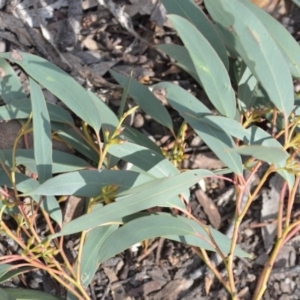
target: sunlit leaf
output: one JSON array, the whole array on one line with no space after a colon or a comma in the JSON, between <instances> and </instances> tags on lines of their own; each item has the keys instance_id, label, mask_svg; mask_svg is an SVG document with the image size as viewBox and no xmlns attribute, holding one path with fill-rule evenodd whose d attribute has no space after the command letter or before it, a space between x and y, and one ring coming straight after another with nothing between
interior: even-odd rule
<instances>
[{"instance_id":1,"label":"sunlit leaf","mask_svg":"<svg viewBox=\"0 0 300 300\"><path fill-rule=\"evenodd\" d=\"M200 7L195 4L193 0L187 0L183 1L177 0L161 0L166 9L169 14L175 14L187 19L198 29L209 42L217 53L228 71L229 65L227 54L225 47L221 39L214 26L204 13L200 8Z\"/></svg>"},{"instance_id":2,"label":"sunlit leaf","mask_svg":"<svg viewBox=\"0 0 300 300\"><path fill-rule=\"evenodd\" d=\"M282 112L289 115L293 108L294 98L293 84L291 74L286 61L281 52L278 45L270 34L268 30L256 15L244 4L240 1L236 0L205 0L205 5L211 16L218 25L220 29L226 37L229 44L234 45L236 50L245 62L251 71L263 87L274 105Z\"/></svg>"},{"instance_id":3,"label":"sunlit leaf","mask_svg":"<svg viewBox=\"0 0 300 300\"><path fill-rule=\"evenodd\" d=\"M300 48L298 43L296 40L288 31L282 24L269 14L247 0L241 0L242 3L256 15L269 32L278 45L287 62L293 77L300 78Z\"/></svg>"},{"instance_id":4,"label":"sunlit leaf","mask_svg":"<svg viewBox=\"0 0 300 300\"><path fill-rule=\"evenodd\" d=\"M20 52L17 57L11 53L0 53L0 57L5 58L21 66L29 76L30 76L37 82L43 86L63 102L76 114L96 130L100 130L101 123L98 109L93 100L91 100L87 92L70 76L58 67L46 60L40 57L31 54Z\"/></svg>"},{"instance_id":5,"label":"sunlit leaf","mask_svg":"<svg viewBox=\"0 0 300 300\"><path fill-rule=\"evenodd\" d=\"M113 256L123 251L136 243L140 242L147 239L159 237L166 237L170 236L179 241L184 243L188 243L186 239L193 238L191 245L215 252L215 250L206 231L204 229L205 226L202 227L194 221L192 220L187 221L185 217L176 216L166 213L157 213L155 214L145 214L145 216L136 219L127 223L123 226L112 233L104 242L99 252L99 260L103 262ZM220 234L219 239L220 250L226 255L227 255L230 249L230 239L224 235ZM242 256L247 256L249 255L239 249L239 254ZM135 235L131 233L135 231Z\"/></svg>"},{"instance_id":6,"label":"sunlit leaf","mask_svg":"<svg viewBox=\"0 0 300 300\"><path fill-rule=\"evenodd\" d=\"M126 197L121 200L99 208L66 224L59 233L51 236L53 238L56 236L66 235L79 232L105 224L131 214L156 206L163 206L168 203L168 200L179 194L183 191L197 182L202 178L206 176L213 176L212 172L205 170L192 170L169 178L152 180L151 182L146 183L139 193L135 193Z\"/></svg>"},{"instance_id":7,"label":"sunlit leaf","mask_svg":"<svg viewBox=\"0 0 300 300\"><path fill-rule=\"evenodd\" d=\"M118 186L118 193L128 189L136 184L141 184L151 179L151 177L131 171L115 170L83 170L60 175L48 180L37 188L32 190L30 194L41 195L72 195L94 197L101 194L101 188L111 185Z\"/></svg>"},{"instance_id":8,"label":"sunlit leaf","mask_svg":"<svg viewBox=\"0 0 300 300\"><path fill-rule=\"evenodd\" d=\"M84 287L87 287L93 279L96 272L99 267L100 262L98 256L99 251L102 252L102 246L104 242L118 227L118 225L111 225L109 226L104 226L95 228L88 232L85 241L82 251L82 257L81 255L80 265L81 281ZM78 265L77 263L76 269Z\"/></svg>"},{"instance_id":9,"label":"sunlit leaf","mask_svg":"<svg viewBox=\"0 0 300 300\"><path fill-rule=\"evenodd\" d=\"M215 51L203 35L189 22L185 19L176 15L169 15L169 18L179 35L187 49L190 55L203 86L210 100L218 111L222 114L231 118L234 118L236 109L236 102L234 92L232 88L229 76L225 67Z\"/></svg>"}]
</instances>

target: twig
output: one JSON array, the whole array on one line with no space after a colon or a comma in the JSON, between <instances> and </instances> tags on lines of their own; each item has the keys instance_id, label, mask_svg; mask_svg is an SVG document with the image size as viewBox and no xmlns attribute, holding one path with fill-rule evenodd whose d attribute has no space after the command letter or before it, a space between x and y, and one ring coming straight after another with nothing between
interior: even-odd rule
<instances>
[{"instance_id":1,"label":"twig","mask_svg":"<svg viewBox=\"0 0 300 300\"><path fill-rule=\"evenodd\" d=\"M155 241L144 253L137 258L137 262L140 262L146 258L154 249L158 247L159 243L158 241Z\"/></svg>"}]
</instances>

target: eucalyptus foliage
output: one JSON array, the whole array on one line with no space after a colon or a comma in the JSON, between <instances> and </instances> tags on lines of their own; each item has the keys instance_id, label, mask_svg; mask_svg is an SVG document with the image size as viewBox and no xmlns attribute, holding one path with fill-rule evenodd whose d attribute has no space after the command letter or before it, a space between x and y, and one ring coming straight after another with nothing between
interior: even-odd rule
<instances>
[{"instance_id":1,"label":"eucalyptus foliage","mask_svg":"<svg viewBox=\"0 0 300 300\"><path fill-rule=\"evenodd\" d=\"M65 72L44 59L28 53L16 52L0 54L1 83L0 88L1 98L6 104L0 107L0 121L19 120L23 127L18 136L33 131L33 149L8 149L0 151L0 185L11 189L16 193L12 199L2 196L1 213L9 215L16 219L21 215L19 200L26 196L34 201L32 207L39 206L51 219L55 230L40 244L47 248L50 242L75 233L81 233L82 242L80 255L74 265L74 275L75 289L69 291L68 299L74 299L75 294L88 299L84 292L101 263L138 242L157 237L164 237L220 254L224 257L234 255L240 257L251 257L238 246L232 247L232 241L227 236L191 217L188 204L190 195L189 188L205 177L231 173L235 179L243 178L244 171L262 162L269 164L272 172L279 172L291 190L295 182L295 168L288 149L294 147L292 140L293 134L298 132L297 109L293 87L293 78L300 78L300 47L278 22L246 0L204 0L205 5L212 21L190 0L181 1L161 0L168 12L168 17L184 45L159 45L158 49L172 58L178 66L191 75L206 93L214 109L210 109L190 93L179 86L168 82L160 82L153 90L163 90L167 102L193 129L225 165L224 170L181 170L177 168L174 159L168 159L154 143L135 129L123 125L124 118L135 110L122 112L127 95L146 113L176 136L169 112L149 89L133 79L112 71L111 75L125 89L118 117L97 95L87 91ZM86 213L63 225L63 213L58 197L71 195L85 197L87 205ZM30 266L24 267L3 263L0 267L0 282L32 269ZM2 289L4 299L22 299L42 297L38 292L25 295L23 290ZM9 63L18 64L29 77L30 96L26 94L14 70ZM80 154L80 158L73 153L66 153L52 149L54 135ZM261 129L256 123L261 119L273 121L275 114L278 118L273 131ZM46 89L58 98L67 108L46 102L42 89ZM286 124L294 122L293 132L279 142L274 132L287 132ZM156 207L175 209L181 214L150 212ZM119 159L132 164L132 170L117 169ZM37 175L31 176L13 171L18 165ZM75 114L82 122L82 130L76 127L73 118ZM49 252L45 264L55 258L56 252ZM23 255L35 249L30 243Z\"/></svg>"}]
</instances>

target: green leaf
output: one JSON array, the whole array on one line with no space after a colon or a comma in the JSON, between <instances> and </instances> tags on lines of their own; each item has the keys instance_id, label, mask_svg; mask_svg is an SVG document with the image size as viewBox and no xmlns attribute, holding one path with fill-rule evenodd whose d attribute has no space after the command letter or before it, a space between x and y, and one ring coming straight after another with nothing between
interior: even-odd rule
<instances>
[{"instance_id":1,"label":"green leaf","mask_svg":"<svg viewBox=\"0 0 300 300\"><path fill-rule=\"evenodd\" d=\"M171 118L167 110L160 102L151 92L149 89L141 84L136 80L132 78L131 83L129 89L129 94L133 99L141 108L144 112L148 114L155 120L168 128L173 132L173 126ZM128 78L118 73L111 70L110 72L113 77L123 88L126 87L127 82Z\"/></svg>"},{"instance_id":2,"label":"green leaf","mask_svg":"<svg viewBox=\"0 0 300 300\"><path fill-rule=\"evenodd\" d=\"M127 190L135 184L140 184L150 180L151 177L131 171L111 170L82 170L74 172L59 175L47 181L34 190L31 190L30 194L41 195L72 195L94 197L100 195L102 188L111 185L115 185L119 187L117 192L121 192Z\"/></svg>"},{"instance_id":3,"label":"green leaf","mask_svg":"<svg viewBox=\"0 0 300 300\"><path fill-rule=\"evenodd\" d=\"M269 14L247 0L242 0L241 2L258 17L261 22L267 29L271 35L278 45L287 62L293 77L300 78L300 48L298 43L295 38L291 35L285 27L273 17Z\"/></svg>"},{"instance_id":4,"label":"green leaf","mask_svg":"<svg viewBox=\"0 0 300 300\"><path fill-rule=\"evenodd\" d=\"M157 48L165 53L169 56L176 61L176 65L185 71L189 74L202 86L201 80L200 79L196 70L193 62L186 47L180 45L172 44L160 44L162 45L157 45L156 48Z\"/></svg>"},{"instance_id":5,"label":"green leaf","mask_svg":"<svg viewBox=\"0 0 300 300\"><path fill-rule=\"evenodd\" d=\"M238 147L232 150L243 155L252 156L258 159L266 162L270 164L274 164L278 163L285 162L287 158L286 156L286 152L282 149L275 147L269 147L257 145L252 145L250 146L244 146Z\"/></svg>"},{"instance_id":6,"label":"green leaf","mask_svg":"<svg viewBox=\"0 0 300 300\"><path fill-rule=\"evenodd\" d=\"M213 24L209 21L207 17L199 7L191 0L179 1L181 0L161 0L166 9L169 14L175 14L180 16L186 19L196 27L203 35L211 45L214 49L222 61L224 65L227 70L229 69L229 63L225 47L222 41Z\"/></svg>"},{"instance_id":7,"label":"green leaf","mask_svg":"<svg viewBox=\"0 0 300 300\"><path fill-rule=\"evenodd\" d=\"M124 128L126 129L122 132L121 137L128 141L139 145L147 148L160 154L162 153L161 149L157 146L155 142L154 142L150 139L143 133L134 128L125 125Z\"/></svg>"},{"instance_id":8,"label":"green leaf","mask_svg":"<svg viewBox=\"0 0 300 300\"><path fill-rule=\"evenodd\" d=\"M0 264L0 279L7 273L8 273L13 266L14 265L6 264Z\"/></svg>"},{"instance_id":9,"label":"green leaf","mask_svg":"<svg viewBox=\"0 0 300 300\"><path fill-rule=\"evenodd\" d=\"M52 172L53 174L57 173L61 173L80 170L80 169L91 168L91 166L85 161L79 157L71 154L55 150L53 150L52 157L53 162L52 163ZM32 172L37 173L34 156L33 149L17 149L15 154L16 164L17 166L22 164ZM5 164L11 167L12 155L12 150L8 149L8 150L4 149L6 150L2 150L4 154L6 159L4 159Z\"/></svg>"},{"instance_id":10,"label":"green leaf","mask_svg":"<svg viewBox=\"0 0 300 300\"><path fill-rule=\"evenodd\" d=\"M70 222L64 226L60 232L49 237L52 238L59 236L71 234L99 226L118 219L152 207L159 206L163 207L168 204L168 200L178 195L183 191L197 182L202 178L206 176L213 176L212 172L205 170L195 170L191 171L188 171L172 177L163 179L157 179L140 186L140 192L128 196L119 201L96 209L90 213L80 217Z\"/></svg>"},{"instance_id":11,"label":"green leaf","mask_svg":"<svg viewBox=\"0 0 300 300\"><path fill-rule=\"evenodd\" d=\"M15 277L16 276L20 275L26 272L34 270L34 267L23 267L14 270L8 271L5 275L1 276L0 281L0 283L4 283L5 282L11 278ZM0 296L1 297L1 293ZM1 300L1 298L0 299Z\"/></svg>"},{"instance_id":12,"label":"green leaf","mask_svg":"<svg viewBox=\"0 0 300 300\"><path fill-rule=\"evenodd\" d=\"M207 226L201 226L194 221L186 219L185 217L175 216L168 213L158 213L154 214L146 214L142 217L133 220L127 223L110 235L104 242L99 252L99 258L100 262L103 262L128 248L136 243L149 239L159 237L171 237L175 240L189 244L187 240L191 241L190 245L203 248L211 251L215 251L211 241L207 233L204 229ZM230 239L224 235L220 234L219 237L218 244L222 252L226 255L230 252ZM238 254L244 257L250 256L240 249Z\"/></svg>"},{"instance_id":13,"label":"green leaf","mask_svg":"<svg viewBox=\"0 0 300 300\"><path fill-rule=\"evenodd\" d=\"M0 67L1 71L0 73L2 74L0 82L0 93L1 97L5 103L8 103L14 100L19 100L27 97L24 91L19 78L16 73L10 65L5 59L1 58L0 59Z\"/></svg>"},{"instance_id":14,"label":"green leaf","mask_svg":"<svg viewBox=\"0 0 300 300\"><path fill-rule=\"evenodd\" d=\"M62 215L60 207L55 197L51 196L48 196L46 201L44 197L44 199L41 203L41 207L49 214L51 218L59 224L63 223L62 222ZM27 193L34 189L36 189L39 185L39 183L35 180L21 173L16 173L15 176L16 176L16 180L17 190L23 193ZM10 178L9 179L7 175L0 167L0 185L5 185L10 188L13 188ZM33 199L35 202L39 203L40 197L40 195L30 195Z\"/></svg>"},{"instance_id":15,"label":"green leaf","mask_svg":"<svg viewBox=\"0 0 300 300\"><path fill-rule=\"evenodd\" d=\"M242 111L245 112L249 109L253 107L256 100L255 93L254 93L258 83L257 80L248 67L246 67L239 81L238 86L238 100Z\"/></svg>"},{"instance_id":16,"label":"green leaf","mask_svg":"<svg viewBox=\"0 0 300 300\"><path fill-rule=\"evenodd\" d=\"M154 151L138 145L128 142L118 145L117 144L109 146L108 151L111 154L127 162L129 162L136 166L142 170L147 171L148 174L156 178L162 178L178 174L179 172L177 168L169 161L163 156Z\"/></svg>"},{"instance_id":17,"label":"green leaf","mask_svg":"<svg viewBox=\"0 0 300 300\"><path fill-rule=\"evenodd\" d=\"M17 300L42 300L40 299L47 300L60 300L62 299L53 296L53 295L43 292L35 290L24 289L18 288L3 288L4 291L10 296Z\"/></svg>"},{"instance_id":18,"label":"green leaf","mask_svg":"<svg viewBox=\"0 0 300 300\"><path fill-rule=\"evenodd\" d=\"M250 145L259 145L267 147L275 147L279 149L283 149L282 145L274 138L265 131L260 128L256 126L252 126L246 130L249 132L250 140L245 140L244 142L249 144ZM286 161L290 155L285 151L285 157L286 158L281 161L276 161L274 164L277 170L275 171L278 173L286 180L290 189L293 187L295 180L295 175L292 174L286 170L285 171Z\"/></svg>"},{"instance_id":19,"label":"green leaf","mask_svg":"<svg viewBox=\"0 0 300 300\"><path fill-rule=\"evenodd\" d=\"M240 123L235 120L226 117L220 116L216 116L212 115L214 116L205 116L201 118L195 118L195 120L197 120L206 124L211 127L215 128L220 131L223 131L229 135L237 138L244 141L250 139L249 132L245 129L244 129ZM192 118L195 116L189 116Z\"/></svg>"},{"instance_id":20,"label":"green leaf","mask_svg":"<svg viewBox=\"0 0 300 300\"><path fill-rule=\"evenodd\" d=\"M179 174L179 170L169 161L163 156L155 151L146 148L132 143L127 142L118 146L117 144L109 146L108 152L115 156L120 158L125 161L131 163L138 168L139 172L142 170L147 172L146 174L154 177L155 178L163 178ZM189 189L182 194L188 202L190 196ZM178 197L175 197L173 202L178 204ZM182 204L182 201L179 203Z\"/></svg>"},{"instance_id":21,"label":"green leaf","mask_svg":"<svg viewBox=\"0 0 300 300\"><path fill-rule=\"evenodd\" d=\"M93 100L91 100L87 92L69 75L55 65L40 57L30 54L21 52L17 54L21 57L17 59L13 58L11 53L0 53L0 57L5 58L21 66L29 76L47 89L58 98L62 101L76 114L93 128L99 131L101 126L99 111Z\"/></svg>"},{"instance_id":22,"label":"green leaf","mask_svg":"<svg viewBox=\"0 0 300 300\"><path fill-rule=\"evenodd\" d=\"M119 122L118 118L117 117L111 109L98 97L93 93L89 91L88 92L90 98L94 99L94 102L97 103L98 109L100 112L101 119L102 123L102 131L104 130L108 130L111 132L116 128Z\"/></svg>"},{"instance_id":23,"label":"green leaf","mask_svg":"<svg viewBox=\"0 0 300 300\"><path fill-rule=\"evenodd\" d=\"M236 109L236 102L234 92L232 88L229 76L224 65L213 48L201 33L189 22L181 17L174 15L170 15L169 18L174 26L187 49L190 55L203 86L210 100L218 111L222 114L231 118L234 118Z\"/></svg>"},{"instance_id":24,"label":"green leaf","mask_svg":"<svg viewBox=\"0 0 300 300\"><path fill-rule=\"evenodd\" d=\"M57 135L70 146L82 154L89 159L95 161L93 162L98 162L99 158L99 156L96 150L87 143L78 132L68 126L64 125L66 124L56 123L52 122L51 126L53 131L57 132Z\"/></svg>"},{"instance_id":25,"label":"green leaf","mask_svg":"<svg viewBox=\"0 0 300 300\"><path fill-rule=\"evenodd\" d=\"M28 119L29 116L32 110L31 103L30 99L25 99L13 100L8 104L0 107L0 120L23 119ZM53 121L64 123L73 124L73 119L69 113L63 108L59 106L46 102L48 113L49 111L50 119Z\"/></svg>"},{"instance_id":26,"label":"green leaf","mask_svg":"<svg viewBox=\"0 0 300 300\"><path fill-rule=\"evenodd\" d=\"M300 7L300 0L292 0L296 5Z\"/></svg>"},{"instance_id":27,"label":"green leaf","mask_svg":"<svg viewBox=\"0 0 300 300\"><path fill-rule=\"evenodd\" d=\"M242 163L240 155L231 151L231 150L235 145L231 137L227 133L209 125L200 119L206 116L212 115L211 111L192 95L180 87L170 83L163 82L155 86L155 88L162 88L166 90L166 98L169 104L180 113L180 114L203 140L207 145L218 157L222 161L236 174L242 174Z\"/></svg>"},{"instance_id":28,"label":"green leaf","mask_svg":"<svg viewBox=\"0 0 300 300\"><path fill-rule=\"evenodd\" d=\"M16 300L16 298L15 298L10 295L6 293L6 291L1 288L0 289L0 300Z\"/></svg>"},{"instance_id":29,"label":"green leaf","mask_svg":"<svg viewBox=\"0 0 300 300\"><path fill-rule=\"evenodd\" d=\"M118 225L111 225L109 226L103 226L95 228L88 232L83 248L80 263L81 267L80 271L81 277L81 282L85 288L90 284L93 279L95 274L99 267L100 262L98 256L99 251L102 252L102 246L104 242L118 227ZM77 269L77 264L76 267Z\"/></svg>"},{"instance_id":30,"label":"green leaf","mask_svg":"<svg viewBox=\"0 0 300 300\"><path fill-rule=\"evenodd\" d=\"M31 98L33 117L33 130L34 154L39 182L42 183L52 177L52 148L51 129L50 120L44 96L40 87L32 78L29 79Z\"/></svg>"},{"instance_id":31,"label":"green leaf","mask_svg":"<svg viewBox=\"0 0 300 300\"><path fill-rule=\"evenodd\" d=\"M131 142L133 142L140 145L153 150L157 152L157 153L161 153L161 151L159 147L151 140L144 134L133 128L125 125L124 124L125 130L122 132L121 137ZM102 131L107 130L111 133L114 131L117 126L119 122L118 118L116 116L113 112L104 102L100 100L100 101L97 102L97 104L101 113L102 127ZM99 100L97 96L90 92L88 92L90 96L91 97Z\"/></svg>"},{"instance_id":32,"label":"green leaf","mask_svg":"<svg viewBox=\"0 0 300 300\"><path fill-rule=\"evenodd\" d=\"M286 62L277 44L268 31L256 15L242 3L237 0L217 0L211 1L205 0L205 5L211 16L221 29L230 43L235 46L236 50L241 56L244 61L268 94L272 102L280 111L288 116L292 110L294 101L293 83L290 71Z\"/></svg>"}]
</instances>

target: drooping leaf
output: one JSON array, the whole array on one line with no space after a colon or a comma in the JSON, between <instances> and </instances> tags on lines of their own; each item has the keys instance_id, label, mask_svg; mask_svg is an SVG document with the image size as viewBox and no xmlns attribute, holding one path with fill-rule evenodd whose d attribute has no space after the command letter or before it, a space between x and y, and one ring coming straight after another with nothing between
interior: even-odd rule
<instances>
[{"instance_id":1,"label":"drooping leaf","mask_svg":"<svg viewBox=\"0 0 300 300\"><path fill-rule=\"evenodd\" d=\"M13 266L9 264L0 264L0 280L8 271L9 273L9 271Z\"/></svg>"},{"instance_id":2,"label":"drooping leaf","mask_svg":"<svg viewBox=\"0 0 300 300\"><path fill-rule=\"evenodd\" d=\"M131 79L129 90L129 94L133 99L141 108L145 112L151 116L156 121L173 131L173 126L171 118L167 110L151 92L148 88L144 86L134 79ZM110 72L116 81L124 88L127 82L127 77L111 70Z\"/></svg>"},{"instance_id":3,"label":"drooping leaf","mask_svg":"<svg viewBox=\"0 0 300 300\"><path fill-rule=\"evenodd\" d=\"M76 114L96 130L100 131L101 124L99 111L93 100L91 100L88 94L72 77L56 66L48 61L40 57L30 54L21 52L19 53L0 53L0 57L5 58L21 66L25 71L30 76L37 82L47 89L63 102Z\"/></svg>"},{"instance_id":4,"label":"drooping leaf","mask_svg":"<svg viewBox=\"0 0 300 300\"><path fill-rule=\"evenodd\" d=\"M288 116L292 110L294 101L293 84L291 74L285 59L282 54L277 44L272 37L267 29L256 15L244 4L237 0L205 0L205 5L211 16L218 25L223 34L230 44L234 45L235 49L245 62L251 71L261 84L269 96L270 100L280 111Z\"/></svg>"},{"instance_id":5,"label":"drooping leaf","mask_svg":"<svg viewBox=\"0 0 300 300\"><path fill-rule=\"evenodd\" d=\"M256 100L255 94L254 93L258 83L257 80L248 67L246 67L239 81L238 86L238 100L242 111L247 111L247 109L252 108Z\"/></svg>"},{"instance_id":6,"label":"drooping leaf","mask_svg":"<svg viewBox=\"0 0 300 300\"><path fill-rule=\"evenodd\" d=\"M23 267L21 268L15 269L7 272L5 275L1 276L0 281L0 283L3 283L12 278L19 275L29 271L34 270L34 267ZM1 300L1 292L0 294L0 300Z\"/></svg>"},{"instance_id":7,"label":"drooping leaf","mask_svg":"<svg viewBox=\"0 0 300 300\"><path fill-rule=\"evenodd\" d=\"M207 145L218 157L222 161L236 174L242 174L242 163L240 155L231 151L234 146L234 143L231 137L224 131L219 130L214 127L210 126L206 123L201 121L201 118L212 115L211 111L192 95L180 87L170 83L163 82L155 86L155 88L163 88L166 92L166 98L169 104L180 113L180 114L191 126Z\"/></svg>"},{"instance_id":8,"label":"drooping leaf","mask_svg":"<svg viewBox=\"0 0 300 300\"><path fill-rule=\"evenodd\" d=\"M82 257L81 255L80 265L81 281L84 287L87 287L93 279L96 272L99 267L100 262L98 256L99 251L102 252L102 246L104 242L118 227L118 225L111 225L109 226L103 226L95 228L88 232L85 241L82 251ZM77 269L78 263L76 267Z\"/></svg>"},{"instance_id":9,"label":"drooping leaf","mask_svg":"<svg viewBox=\"0 0 300 300\"><path fill-rule=\"evenodd\" d=\"M295 38L291 35L285 27L273 17L269 14L247 0L240 1L250 10L256 15L269 32L278 45L287 62L293 77L300 78L300 48L298 43Z\"/></svg>"},{"instance_id":10,"label":"drooping leaf","mask_svg":"<svg viewBox=\"0 0 300 300\"><path fill-rule=\"evenodd\" d=\"M52 157L53 162L52 163L52 174L74 171L92 167L88 163L79 157L71 154L55 150L53 150ZM16 165L22 164L32 172L37 173L33 151L33 149L17 149L15 156L16 161ZM3 155L4 153L6 159L4 160L6 165L11 166L12 156L12 150L3 150Z\"/></svg>"},{"instance_id":11,"label":"drooping leaf","mask_svg":"<svg viewBox=\"0 0 300 300\"><path fill-rule=\"evenodd\" d=\"M157 152L157 153L161 153L161 151L159 147L151 140L144 134L133 128L129 126L124 125L125 129L122 133L121 137L129 141L148 148ZM103 101L99 101L98 104L97 104L101 113L102 125L102 131L107 130L111 133L114 131L117 126L119 122L118 118L117 117L113 112ZM97 96L90 92L89 93L90 97L94 98L98 98Z\"/></svg>"},{"instance_id":12,"label":"drooping leaf","mask_svg":"<svg viewBox=\"0 0 300 300\"><path fill-rule=\"evenodd\" d=\"M209 21L207 17L199 7L191 0L180 1L168 0L161 0L166 9L169 14L175 14L187 19L199 30L208 41L214 49L222 61L226 69L228 70L229 64L227 55L225 47L222 41L213 24Z\"/></svg>"},{"instance_id":13,"label":"drooping leaf","mask_svg":"<svg viewBox=\"0 0 300 300\"><path fill-rule=\"evenodd\" d=\"M99 156L96 150L87 143L82 137L75 129L60 123L52 122L51 124L52 130L56 132L58 136L72 148L76 150L82 154L89 159L93 160L94 162L98 162Z\"/></svg>"},{"instance_id":14,"label":"drooping leaf","mask_svg":"<svg viewBox=\"0 0 300 300\"><path fill-rule=\"evenodd\" d=\"M37 188L32 190L30 194L41 195L72 195L94 197L101 194L101 188L111 185L118 186L118 193L126 190L135 185L141 184L152 179L151 177L131 171L115 170L82 170L78 171L59 175L46 181Z\"/></svg>"},{"instance_id":15,"label":"drooping leaf","mask_svg":"<svg viewBox=\"0 0 300 300\"><path fill-rule=\"evenodd\" d=\"M196 70L204 88L210 100L218 111L222 114L231 118L234 118L236 109L236 102L234 92L232 88L229 76L224 65L213 48L202 34L189 22L185 19L176 15L170 15L169 18L178 33L189 53L194 64Z\"/></svg>"},{"instance_id":16,"label":"drooping leaf","mask_svg":"<svg viewBox=\"0 0 300 300\"><path fill-rule=\"evenodd\" d=\"M206 231L198 224L192 220L187 221L188 219L179 216L175 216L167 213L158 213L154 214L146 214L142 217L134 219L112 233L104 242L99 252L99 259L101 263L113 256L123 251L136 243L147 239L159 237L168 237L170 236L181 242L189 244L186 240L193 240L191 245L215 252L215 250ZM220 234L220 238L218 241L222 252L227 255L230 249L230 239L224 235ZM240 249L235 252L242 256L249 256ZM131 233L135 231L135 235Z\"/></svg>"},{"instance_id":17,"label":"drooping leaf","mask_svg":"<svg viewBox=\"0 0 300 300\"><path fill-rule=\"evenodd\" d=\"M29 116L32 110L31 103L30 99L25 99L13 100L8 104L0 107L0 120L4 120L6 121L14 119L28 119ZM63 108L48 102L46 103L48 112L49 112L50 118L53 121L64 123L73 124L73 119L69 113Z\"/></svg>"},{"instance_id":18,"label":"drooping leaf","mask_svg":"<svg viewBox=\"0 0 300 300\"><path fill-rule=\"evenodd\" d=\"M52 148L51 129L50 120L44 96L40 87L32 78L29 79L31 98L33 117L33 128L34 156L37 169L38 178L40 183L42 183L52 177Z\"/></svg>"},{"instance_id":19,"label":"drooping leaf","mask_svg":"<svg viewBox=\"0 0 300 300\"><path fill-rule=\"evenodd\" d=\"M47 197L47 201L45 201L45 197L41 203L41 207L49 214L51 218L59 224L63 223L62 222L62 213L59 205L55 197L50 195ZM34 189L35 189L40 185L37 181L28 176L21 173L15 173L17 190L24 194L29 192ZM4 171L0 167L0 185L5 185L10 188L13 188L11 180ZM35 202L40 203L40 195L30 195Z\"/></svg>"},{"instance_id":20,"label":"drooping leaf","mask_svg":"<svg viewBox=\"0 0 300 300\"><path fill-rule=\"evenodd\" d=\"M259 127L255 126L252 126L246 130L249 132L250 140L245 140L244 142L250 145L259 145L267 147L274 147L282 150L283 149L281 144L274 138L265 131ZM292 188L294 184L295 180L295 175L285 170L286 162L289 156L289 155L285 150L285 155L283 160L281 161L276 161L274 164L277 169L276 173L278 173L285 179L288 184L289 188Z\"/></svg>"},{"instance_id":21,"label":"drooping leaf","mask_svg":"<svg viewBox=\"0 0 300 300\"><path fill-rule=\"evenodd\" d=\"M51 236L51 238L58 236L66 235L78 232L99 226L108 223L128 215L156 206L163 206L168 203L168 200L179 194L183 191L197 182L202 178L206 176L213 176L212 172L205 170L192 170L169 178L157 179L140 186L140 192L128 196L119 201L94 210L90 213L80 217L66 224L59 233Z\"/></svg>"},{"instance_id":22,"label":"drooping leaf","mask_svg":"<svg viewBox=\"0 0 300 300\"><path fill-rule=\"evenodd\" d=\"M202 84L194 65L194 64L187 49L183 46L174 44L162 44L155 46L159 49L164 52L169 56L176 61L176 65L181 68L189 74L202 86Z\"/></svg>"},{"instance_id":23,"label":"drooping leaf","mask_svg":"<svg viewBox=\"0 0 300 300\"><path fill-rule=\"evenodd\" d=\"M163 156L151 150L141 146L128 142L118 145L117 144L109 146L108 151L111 154L133 164L138 167L142 170L147 171L148 174L156 178L162 178L178 174L179 172L177 168L169 161Z\"/></svg>"},{"instance_id":24,"label":"drooping leaf","mask_svg":"<svg viewBox=\"0 0 300 300\"><path fill-rule=\"evenodd\" d=\"M244 141L244 140L249 139L250 139L249 132L245 129L244 129L240 123L235 120L225 117L221 116L209 115L198 119L199 122L203 122L209 126L214 128L220 131L223 131L229 135L237 138ZM193 115L188 117L193 118ZM196 122L197 118L195 118Z\"/></svg>"},{"instance_id":25,"label":"drooping leaf","mask_svg":"<svg viewBox=\"0 0 300 300\"><path fill-rule=\"evenodd\" d=\"M128 141L139 145L147 148L160 154L162 153L161 149L157 146L155 142L149 138L143 133L134 128L125 125L125 130L122 132L121 137Z\"/></svg>"},{"instance_id":26,"label":"drooping leaf","mask_svg":"<svg viewBox=\"0 0 300 300\"><path fill-rule=\"evenodd\" d=\"M232 150L243 155L252 156L258 159L266 162L270 164L274 164L279 163L286 161L286 152L282 149L275 147L269 147L258 145L253 145L249 146L241 146L234 149Z\"/></svg>"}]
</instances>

